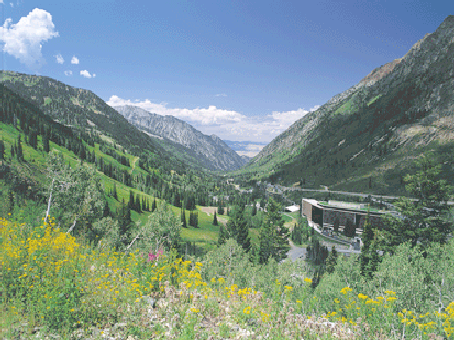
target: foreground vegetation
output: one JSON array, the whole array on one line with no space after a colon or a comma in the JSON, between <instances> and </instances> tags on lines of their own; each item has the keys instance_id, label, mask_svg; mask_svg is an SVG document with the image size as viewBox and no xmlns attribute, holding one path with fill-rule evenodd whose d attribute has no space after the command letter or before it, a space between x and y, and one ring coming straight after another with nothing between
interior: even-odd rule
<instances>
[{"instance_id":1,"label":"foreground vegetation","mask_svg":"<svg viewBox=\"0 0 454 340\"><path fill-rule=\"evenodd\" d=\"M184 261L171 249L158 249L151 245L148 252L143 252L141 247L131 247L125 252L117 252L103 246L102 242L89 244L83 237L75 238L58 230L52 218L48 222L24 223L1 219L2 309L2 337L7 339L24 338L40 338L53 334L63 338L89 337L94 339L107 337L138 339L146 338L161 339L232 339L240 337L281 339L333 339L337 337L347 339L452 339L454 315L454 243L452 239L444 246L435 243L430 246L425 257L407 243L400 245L393 256L386 255L372 279L366 281L361 277L357 256L339 260L334 272L326 275L316 288L312 288L310 268L303 263L287 261L279 265L271 258L266 265L253 265L235 240L229 239L223 246L201 258L189 258Z\"/></svg>"}]
</instances>

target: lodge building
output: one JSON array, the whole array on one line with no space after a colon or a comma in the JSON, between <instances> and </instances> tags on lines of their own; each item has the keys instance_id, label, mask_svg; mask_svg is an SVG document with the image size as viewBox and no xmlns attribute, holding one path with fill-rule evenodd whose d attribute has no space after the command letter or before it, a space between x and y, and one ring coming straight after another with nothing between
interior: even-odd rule
<instances>
[{"instance_id":1,"label":"lodge building","mask_svg":"<svg viewBox=\"0 0 454 340\"><path fill-rule=\"evenodd\" d=\"M320 230L324 230L326 228L332 227L336 218L339 218L339 225L343 228L346 224L347 218L351 220L357 229L363 230L364 223L368 212L360 209L365 206L360 204L356 205L348 205L340 202L336 204L322 205L316 200L310 199L302 199L302 215L306 217L308 221L311 221L318 224ZM383 223L382 216L387 212L381 212L369 211L369 221L371 225L379 229L383 229Z\"/></svg>"}]
</instances>

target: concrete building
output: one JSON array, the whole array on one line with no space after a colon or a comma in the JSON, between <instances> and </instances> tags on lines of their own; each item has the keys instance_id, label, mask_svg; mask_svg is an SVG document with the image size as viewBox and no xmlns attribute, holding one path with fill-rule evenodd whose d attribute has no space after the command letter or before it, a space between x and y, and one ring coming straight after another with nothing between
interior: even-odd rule
<instances>
[{"instance_id":1,"label":"concrete building","mask_svg":"<svg viewBox=\"0 0 454 340\"><path fill-rule=\"evenodd\" d=\"M346 205L339 206L329 205L321 205L318 201L311 199L302 199L302 213L308 220L318 224L321 231L326 227L334 226L334 222L338 217L340 226L344 227L348 218L353 222L357 229L363 229L364 223L367 215L367 211L346 207ZM369 217L369 222L374 226L382 230L383 224L382 216L386 213L384 212L372 212L371 210Z\"/></svg>"}]
</instances>

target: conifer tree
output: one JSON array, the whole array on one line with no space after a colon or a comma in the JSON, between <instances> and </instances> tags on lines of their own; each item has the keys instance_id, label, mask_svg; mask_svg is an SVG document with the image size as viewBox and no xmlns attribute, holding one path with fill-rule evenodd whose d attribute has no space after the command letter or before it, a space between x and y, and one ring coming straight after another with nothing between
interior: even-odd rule
<instances>
[{"instance_id":1,"label":"conifer tree","mask_svg":"<svg viewBox=\"0 0 454 340\"><path fill-rule=\"evenodd\" d=\"M216 212L215 210L214 214L213 223L211 223L215 226L219 225L218 224Z\"/></svg>"},{"instance_id":2,"label":"conifer tree","mask_svg":"<svg viewBox=\"0 0 454 340\"><path fill-rule=\"evenodd\" d=\"M295 223L291 236L292 241L296 244L299 245L301 245L303 240L302 239L302 225L299 223Z\"/></svg>"},{"instance_id":3,"label":"conifer tree","mask_svg":"<svg viewBox=\"0 0 454 340\"><path fill-rule=\"evenodd\" d=\"M377 250L371 248L374 237L374 231L372 226L369 221L370 215L369 211L364 223L363 230L362 238L363 246L361 250L360 259L360 271L362 276L372 278L372 273L368 270L370 261L371 261L371 254Z\"/></svg>"},{"instance_id":4,"label":"conifer tree","mask_svg":"<svg viewBox=\"0 0 454 340\"><path fill-rule=\"evenodd\" d=\"M225 211L224 212L224 207L223 207L220 199L218 197L218 211L217 209L218 215L223 215Z\"/></svg>"},{"instance_id":5,"label":"conifer tree","mask_svg":"<svg viewBox=\"0 0 454 340\"><path fill-rule=\"evenodd\" d=\"M334 245L331 250L331 251L326 260L326 272L331 273L333 273L335 269L336 263L337 265L337 261L338 255Z\"/></svg>"},{"instance_id":6,"label":"conifer tree","mask_svg":"<svg viewBox=\"0 0 454 340\"><path fill-rule=\"evenodd\" d=\"M290 234L287 227L284 226L284 222L281 213L281 205L271 198L268 200L268 210L261 229L260 238L260 263L267 263L269 256L272 256L276 262L279 262L286 257L285 253L292 248L290 248L288 238Z\"/></svg>"},{"instance_id":7,"label":"conifer tree","mask_svg":"<svg viewBox=\"0 0 454 340\"><path fill-rule=\"evenodd\" d=\"M42 136L43 151L47 153L50 151L50 145L49 141L50 137L50 132L48 129Z\"/></svg>"},{"instance_id":8,"label":"conifer tree","mask_svg":"<svg viewBox=\"0 0 454 340\"><path fill-rule=\"evenodd\" d=\"M223 223L221 223L220 226L218 238L218 244L219 246L225 243L228 237L228 236Z\"/></svg>"},{"instance_id":9,"label":"conifer tree","mask_svg":"<svg viewBox=\"0 0 454 340\"><path fill-rule=\"evenodd\" d=\"M181 208L180 220L181 218L182 226L183 228L187 228L187 226L185 214L185 210L183 206Z\"/></svg>"},{"instance_id":10,"label":"conifer tree","mask_svg":"<svg viewBox=\"0 0 454 340\"><path fill-rule=\"evenodd\" d=\"M134 195L132 191L130 189L129 194L128 208L131 209L135 209Z\"/></svg>"},{"instance_id":11,"label":"conifer tree","mask_svg":"<svg viewBox=\"0 0 454 340\"><path fill-rule=\"evenodd\" d=\"M107 200L106 200L104 205L103 212L103 217L107 217L110 216L110 211L109 206Z\"/></svg>"},{"instance_id":12,"label":"conifer tree","mask_svg":"<svg viewBox=\"0 0 454 340\"><path fill-rule=\"evenodd\" d=\"M117 183L114 183L113 194L113 198L118 201L117 189L116 184Z\"/></svg>"},{"instance_id":13,"label":"conifer tree","mask_svg":"<svg viewBox=\"0 0 454 340\"><path fill-rule=\"evenodd\" d=\"M4 144L3 140L0 140L0 160L4 160L5 145Z\"/></svg>"},{"instance_id":14,"label":"conifer tree","mask_svg":"<svg viewBox=\"0 0 454 340\"><path fill-rule=\"evenodd\" d=\"M340 223L339 218L340 217L336 216L334 222L333 228L335 233L337 234L339 231L339 227Z\"/></svg>"},{"instance_id":15,"label":"conifer tree","mask_svg":"<svg viewBox=\"0 0 454 340\"><path fill-rule=\"evenodd\" d=\"M447 242L449 234L453 232L454 228L454 224L447 219L450 208L447 204L454 188L448 184L448 182L440 177L440 172L442 168L441 164L437 164L434 153L429 153L418 160L415 165L418 170L415 175L409 175L405 176L404 180L406 184L405 189L411 196L416 198L418 201L411 201L407 198L402 197L394 204L400 212L402 216L396 217L389 215L385 217L385 228L380 234L379 241L381 250L392 252L400 244L410 240L412 247L416 247L420 241L419 247L424 250L432 242L443 244Z\"/></svg>"},{"instance_id":16,"label":"conifer tree","mask_svg":"<svg viewBox=\"0 0 454 340\"><path fill-rule=\"evenodd\" d=\"M257 206L255 201L253 201L252 206L252 211L251 215L253 216L257 215Z\"/></svg>"},{"instance_id":17,"label":"conifer tree","mask_svg":"<svg viewBox=\"0 0 454 340\"><path fill-rule=\"evenodd\" d=\"M346 225L344 229L344 235L351 238L352 236L353 238L356 234L356 227L353 222L350 218L347 218Z\"/></svg>"},{"instance_id":18,"label":"conifer tree","mask_svg":"<svg viewBox=\"0 0 454 340\"><path fill-rule=\"evenodd\" d=\"M117 210L117 219L119 223L119 233L120 237L127 238L132 221L131 218L131 214L129 206L125 203L124 199L123 199L120 206Z\"/></svg>"},{"instance_id":19,"label":"conifer tree","mask_svg":"<svg viewBox=\"0 0 454 340\"><path fill-rule=\"evenodd\" d=\"M22 146L21 143L21 136L19 133L16 147L16 157L19 161L23 160Z\"/></svg>"},{"instance_id":20,"label":"conifer tree","mask_svg":"<svg viewBox=\"0 0 454 340\"><path fill-rule=\"evenodd\" d=\"M237 206L232 215L230 219L227 223L227 226L230 232L231 237L232 237L236 240L238 244L242 246L246 253L250 250L251 245L247 221L245 217L245 206Z\"/></svg>"},{"instance_id":21,"label":"conifer tree","mask_svg":"<svg viewBox=\"0 0 454 340\"><path fill-rule=\"evenodd\" d=\"M141 196L137 195L135 197L135 205L134 210L140 213L141 211L141 202L140 197Z\"/></svg>"}]
</instances>

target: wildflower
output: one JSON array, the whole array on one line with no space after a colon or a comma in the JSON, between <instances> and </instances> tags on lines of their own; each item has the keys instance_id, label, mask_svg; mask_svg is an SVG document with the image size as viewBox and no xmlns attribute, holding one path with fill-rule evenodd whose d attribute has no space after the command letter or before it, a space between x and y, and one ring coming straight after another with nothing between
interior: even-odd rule
<instances>
[{"instance_id":1,"label":"wildflower","mask_svg":"<svg viewBox=\"0 0 454 340\"><path fill-rule=\"evenodd\" d=\"M341 289L341 293L343 294L347 294L348 291L352 291L352 289L348 287L345 287Z\"/></svg>"},{"instance_id":2,"label":"wildflower","mask_svg":"<svg viewBox=\"0 0 454 340\"><path fill-rule=\"evenodd\" d=\"M304 281L310 283L312 283L312 279L308 278L305 278Z\"/></svg>"}]
</instances>

